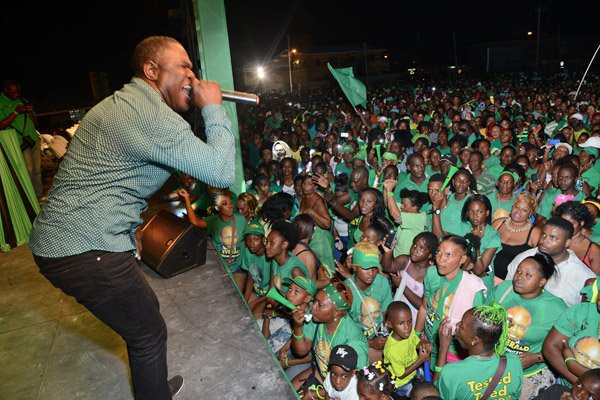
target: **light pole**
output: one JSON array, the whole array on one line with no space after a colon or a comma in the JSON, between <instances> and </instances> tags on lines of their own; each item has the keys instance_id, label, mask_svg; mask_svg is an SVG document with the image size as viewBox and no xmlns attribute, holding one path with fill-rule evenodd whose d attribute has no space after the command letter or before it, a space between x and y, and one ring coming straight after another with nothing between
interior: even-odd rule
<instances>
[{"instance_id":1,"label":"light pole","mask_svg":"<svg viewBox=\"0 0 600 400\"><path fill-rule=\"evenodd\" d=\"M292 65L291 58L292 54L296 54L297 50L295 49L290 49L290 39L288 34L287 38L288 42L287 54L288 52L288 65L289 77L290 93L294 92L293 91L292 72Z\"/></svg>"}]
</instances>

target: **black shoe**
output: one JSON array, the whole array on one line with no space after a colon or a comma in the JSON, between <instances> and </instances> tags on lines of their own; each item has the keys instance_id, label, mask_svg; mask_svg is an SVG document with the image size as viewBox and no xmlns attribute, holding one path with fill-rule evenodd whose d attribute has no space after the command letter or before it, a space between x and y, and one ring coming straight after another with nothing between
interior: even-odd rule
<instances>
[{"instance_id":1,"label":"black shoe","mask_svg":"<svg viewBox=\"0 0 600 400\"><path fill-rule=\"evenodd\" d=\"M170 387L171 396L174 397L179 393L183 386L184 382L184 378L180 375L175 375L175 376L169 379L168 381L169 389Z\"/></svg>"}]
</instances>

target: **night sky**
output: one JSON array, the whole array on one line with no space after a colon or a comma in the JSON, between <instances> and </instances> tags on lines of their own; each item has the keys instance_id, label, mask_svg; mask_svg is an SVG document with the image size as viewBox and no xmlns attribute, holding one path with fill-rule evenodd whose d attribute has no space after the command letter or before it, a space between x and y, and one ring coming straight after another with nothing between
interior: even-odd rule
<instances>
[{"instance_id":1,"label":"night sky","mask_svg":"<svg viewBox=\"0 0 600 400\"><path fill-rule=\"evenodd\" d=\"M389 49L392 60L407 62L416 59L421 65L434 66L449 65L453 60L453 31L456 35L459 61L468 62L469 48L473 43L524 38L529 30L536 31L538 4L542 5L542 32L555 36L559 28L562 36L600 33L596 12L592 11L592 1L560 2L544 0L466 1L401 1L367 2L295 0L257 1L225 0L233 66L252 61L264 60L286 48L289 33L293 47L301 49L313 46L360 43L364 42ZM0 21L2 28L0 79L14 78L21 81L24 95L52 108L54 98L63 103L70 97L80 98L82 93L89 92L88 70L106 72L112 89L117 89L130 78L129 59L133 47L141 38L154 34L182 35L183 17L168 17L168 9L180 9L185 0L135 0L88 2L38 2L22 0L3 4Z\"/></svg>"}]
</instances>

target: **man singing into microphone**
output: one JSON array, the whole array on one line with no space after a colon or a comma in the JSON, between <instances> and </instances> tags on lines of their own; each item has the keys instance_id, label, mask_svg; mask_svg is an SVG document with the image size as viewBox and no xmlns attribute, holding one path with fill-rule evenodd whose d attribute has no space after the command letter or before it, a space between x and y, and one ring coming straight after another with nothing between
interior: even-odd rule
<instances>
[{"instance_id":1,"label":"man singing into microphone","mask_svg":"<svg viewBox=\"0 0 600 400\"><path fill-rule=\"evenodd\" d=\"M155 36L144 39L136 46L132 58L134 76L129 83L89 111L76 132L40 214L35 221L30 239L30 246L42 274L55 286L73 296L126 341L136 399L171 399L173 395L167 379L166 347L167 335L166 325L160 313L157 297L147 283L136 261L141 253L135 231L141 222L140 213L147 207L147 199L165 183L174 168L214 186L226 188L233 185L235 148L231 125L221 105L222 95L217 83L198 80L192 70L192 62L182 45L172 38ZM186 111L192 106L201 110L206 127L206 143L194 136L190 126L178 113Z\"/></svg>"}]
</instances>

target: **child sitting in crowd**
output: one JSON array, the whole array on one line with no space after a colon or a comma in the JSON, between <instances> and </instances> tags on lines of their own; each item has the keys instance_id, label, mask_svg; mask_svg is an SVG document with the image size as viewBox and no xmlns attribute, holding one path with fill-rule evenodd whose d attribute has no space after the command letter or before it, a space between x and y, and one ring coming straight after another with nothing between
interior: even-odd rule
<instances>
[{"instance_id":1,"label":"child sitting in crowd","mask_svg":"<svg viewBox=\"0 0 600 400\"><path fill-rule=\"evenodd\" d=\"M329 364L329 370L322 385L315 385L311 387L302 395L302 399L324 399L326 398L338 400L359 400L357 389L357 364L358 356L356 352L351 346L339 345L331 349Z\"/></svg>"}]
</instances>

